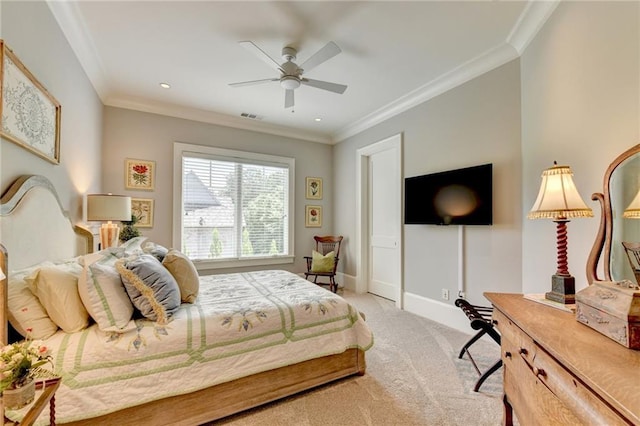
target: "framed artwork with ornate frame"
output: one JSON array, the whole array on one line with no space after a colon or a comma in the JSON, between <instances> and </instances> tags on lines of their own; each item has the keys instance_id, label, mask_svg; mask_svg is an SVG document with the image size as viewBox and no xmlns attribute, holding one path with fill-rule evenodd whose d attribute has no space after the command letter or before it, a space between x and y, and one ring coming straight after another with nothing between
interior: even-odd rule
<instances>
[{"instance_id":1,"label":"framed artwork with ornate frame","mask_svg":"<svg viewBox=\"0 0 640 426\"><path fill-rule=\"evenodd\" d=\"M155 182L155 161L132 159L126 159L125 164L125 189L154 190Z\"/></svg>"},{"instance_id":2,"label":"framed artwork with ornate frame","mask_svg":"<svg viewBox=\"0 0 640 426\"><path fill-rule=\"evenodd\" d=\"M136 227L145 228L149 228L153 227L154 211L154 199L132 198L131 201L131 209L132 215L135 215L138 219L135 225Z\"/></svg>"},{"instance_id":3,"label":"framed artwork with ornate frame","mask_svg":"<svg viewBox=\"0 0 640 426\"><path fill-rule=\"evenodd\" d=\"M0 38L0 80L2 84L0 92L0 135L10 141L55 164L60 164L60 137L61 105L22 63L8 46Z\"/></svg>"},{"instance_id":4,"label":"framed artwork with ornate frame","mask_svg":"<svg viewBox=\"0 0 640 426\"><path fill-rule=\"evenodd\" d=\"M322 199L323 195L323 183L322 178L316 177L306 177L306 199Z\"/></svg>"},{"instance_id":5,"label":"framed artwork with ornate frame","mask_svg":"<svg viewBox=\"0 0 640 426\"><path fill-rule=\"evenodd\" d=\"M313 205L305 205L305 227L322 227L322 207Z\"/></svg>"}]
</instances>

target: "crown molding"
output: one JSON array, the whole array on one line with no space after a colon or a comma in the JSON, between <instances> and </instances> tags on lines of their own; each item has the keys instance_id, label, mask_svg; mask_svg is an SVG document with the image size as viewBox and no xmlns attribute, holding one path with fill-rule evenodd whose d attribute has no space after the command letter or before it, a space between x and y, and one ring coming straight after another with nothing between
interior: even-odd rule
<instances>
[{"instance_id":1,"label":"crown molding","mask_svg":"<svg viewBox=\"0 0 640 426\"><path fill-rule=\"evenodd\" d=\"M298 139L307 141L327 144L331 144L332 141L329 136L284 126L279 126L251 120L194 108L190 108L181 106L156 102L137 101L126 98L116 98L110 97L105 104L107 106L115 107L162 115L239 129Z\"/></svg>"},{"instance_id":2,"label":"crown molding","mask_svg":"<svg viewBox=\"0 0 640 426\"><path fill-rule=\"evenodd\" d=\"M367 115L361 119L333 134L332 139L334 143L340 142L390 118L433 98L468 81L519 57L559 4L560 0L541 1L535 0L530 0L525 7L504 43L462 64L451 71L440 76L428 83L381 108Z\"/></svg>"},{"instance_id":3,"label":"crown molding","mask_svg":"<svg viewBox=\"0 0 640 426\"><path fill-rule=\"evenodd\" d=\"M552 0L548 1L529 1L507 38L507 43L511 44L518 52L521 56L530 42L531 42L547 20L551 15L559 4L561 0Z\"/></svg>"},{"instance_id":4,"label":"crown molding","mask_svg":"<svg viewBox=\"0 0 640 426\"><path fill-rule=\"evenodd\" d=\"M84 23L84 19L75 2L55 0L45 0L48 6L85 72L103 103L109 91L109 84L101 61L99 57L91 36Z\"/></svg>"},{"instance_id":5,"label":"crown molding","mask_svg":"<svg viewBox=\"0 0 640 426\"><path fill-rule=\"evenodd\" d=\"M412 108L462 84L518 57L517 51L509 44L504 43L460 65L454 69L436 78L428 83L390 103L384 107L377 110L341 130L333 135L333 141L337 143L346 139Z\"/></svg>"},{"instance_id":6,"label":"crown molding","mask_svg":"<svg viewBox=\"0 0 640 426\"><path fill-rule=\"evenodd\" d=\"M203 110L133 100L121 98L109 99L109 84L103 67L81 13L75 2L55 0L46 0L49 7L101 100L105 105L176 117L236 128L322 143L338 143L371 127L391 118L512 60L520 56L559 4L560 0L541 1L537 0L530 0L518 19L504 43L462 64L428 83L369 114L329 136L287 127L272 125Z\"/></svg>"}]
</instances>

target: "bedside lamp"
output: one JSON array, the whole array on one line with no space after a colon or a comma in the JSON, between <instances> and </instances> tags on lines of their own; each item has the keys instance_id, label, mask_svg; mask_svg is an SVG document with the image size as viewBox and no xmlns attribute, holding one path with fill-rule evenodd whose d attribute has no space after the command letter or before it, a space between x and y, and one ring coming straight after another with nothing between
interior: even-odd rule
<instances>
[{"instance_id":1,"label":"bedside lamp","mask_svg":"<svg viewBox=\"0 0 640 426\"><path fill-rule=\"evenodd\" d=\"M571 218L592 217L593 213L591 209L587 207L577 190L572 178L573 174L569 166L558 166L555 161L553 166L543 172L541 184L537 199L528 215L528 219L548 218L557 223L557 272L552 277L552 291L545 294L546 299L565 304L575 304L575 279L569 274L567 258L567 224Z\"/></svg>"},{"instance_id":2,"label":"bedside lamp","mask_svg":"<svg viewBox=\"0 0 640 426\"><path fill-rule=\"evenodd\" d=\"M102 224L100 231L101 249L119 245L118 242L120 230L118 225L110 221L116 221L131 220L131 197L109 194L89 194L87 197L87 221L108 221Z\"/></svg>"},{"instance_id":3,"label":"bedside lamp","mask_svg":"<svg viewBox=\"0 0 640 426\"><path fill-rule=\"evenodd\" d=\"M640 218L640 191L639 191L626 209L624 210L623 215L624 218L629 218L636 219Z\"/></svg>"}]
</instances>

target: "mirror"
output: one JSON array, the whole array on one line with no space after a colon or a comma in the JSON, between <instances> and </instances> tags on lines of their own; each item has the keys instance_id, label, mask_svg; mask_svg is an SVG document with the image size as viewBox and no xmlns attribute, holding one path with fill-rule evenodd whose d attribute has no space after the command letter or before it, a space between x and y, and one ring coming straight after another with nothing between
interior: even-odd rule
<instances>
[{"instance_id":1,"label":"mirror","mask_svg":"<svg viewBox=\"0 0 640 426\"><path fill-rule=\"evenodd\" d=\"M635 277L622 242L640 243L640 219L623 218L623 213L640 190L640 143L624 152L615 159L608 168L605 174L603 184L603 193L594 193L591 199L599 201L602 212L600 224L597 236L587 262L587 277L590 284L596 281L617 281L628 280L636 284ZM603 278L598 277L597 266L601 256L603 257Z\"/></svg>"}]
</instances>

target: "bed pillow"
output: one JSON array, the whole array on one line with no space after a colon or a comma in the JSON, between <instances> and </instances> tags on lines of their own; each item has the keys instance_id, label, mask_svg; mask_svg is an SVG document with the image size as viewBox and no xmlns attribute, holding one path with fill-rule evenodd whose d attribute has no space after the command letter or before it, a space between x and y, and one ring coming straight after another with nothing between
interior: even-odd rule
<instances>
[{"instance_id":1,"label":"bed pillow","mask_svg":"<svg viewBox=\"0 0 640 426\"><path fill-rule=\"evenodd\" d=\"M147 318L161 324L166 324L178 309L180 305L180 292L177 282L168 270L154 257L148 254L139 254L116 261L116 268L120 275L130 299L135 307Z\"/></svg>"},{"instance_id":2,"label":"bed pillow","mask_svg":"<svg viewBox=\"0 0 640 426\"><path fill-rule=\"evenodd\" d=\"M162 263L168 270L175 279L179 287L182 302L190 303L194 303L197 298L199 291L199 276L194 264L186 255L175 249L169 250Z\"/></svg>"},{"instance_id":3,"label":"bed pillow","mask_svg":"<svg viewBox=\"0 0 640 426\"><path fill-rule=\"evenodd\" d=\"M161 262L163 261L168 252L167 248L158 244L147 241L142 246L142 251L145 253L150 254L155 257Z\"/></svg>"},{"instance_id":4,"label":"bed pillow","mask_svg":"<svg viewBox=\"0 0 640 426\"><path fill-rule=\"evenodd\" d=\"M335 261L335 252L331 251L325 255L324 255L314 250L312 252L312 257L311 272L324 273L329 272L333 272Z\"/></svg>"},{"instance_id":5,"label":"bed pillow","mask_svg":"<svg viewBox=\"0 0 640 426\"><path fill-rule=\"evenodd\" d=\"M125 332L136 326L130 322L134 309L122 282L120 275L115 267L116 258L111 262L106 258L97 258L86 257L83 271L78 282L78 291L81 299L90 316L94 319L100 330L108 332Z\"/></svg>"},{"instance_id":6,"label":"bed pillow","mask_svg":"<svg viewBox=\"0 0 640 426\"><path fill-rule=\"evenodd\" d=\"M78 263L66 265L58 265L41 267L25 278L32 292L38 299L53 322L63 330L68 333L80 331L88 326L89 315L83 304L78 292L78 278L82 270Z\"/></svg>"},{"instance_id":7,"label":"bed pillow","mask_svg":"<svg viewBox=\"0 0 640 426\"><path fill-rule=\"evenodd\" d=\"M58 329L57 324L53 322L38 299L31 291L27 283L24 278L32 273L39 268L46 265L54 265L47 261L44 264L9 273L8 288L8 319L13 328L25 338L28 333L30 338L41 340L52 336Z\"/></svg>"},{"instance_id":8,"label":"bed pillow","mask_svg":"<svg viewBox=\"0 0 640 426\"><path fill-rule=\"evenodd\" d=\"M118 248L124 250L125 253L129 255L138 253L143 252L142 247L144 243L148 238L143 236L139 236L130 239L125 242L119 245Z\"/></svg>"}]
</instances>

